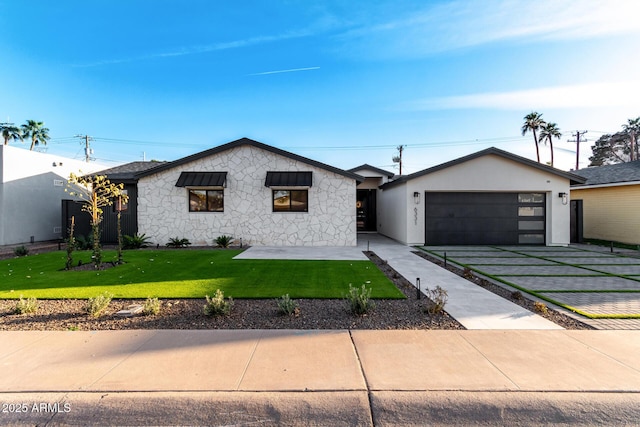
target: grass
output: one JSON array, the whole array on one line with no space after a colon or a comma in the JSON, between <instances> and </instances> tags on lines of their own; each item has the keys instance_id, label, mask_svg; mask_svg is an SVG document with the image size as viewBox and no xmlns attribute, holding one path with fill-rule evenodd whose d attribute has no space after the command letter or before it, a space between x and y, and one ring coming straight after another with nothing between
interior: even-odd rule
<instances>
[{"instance_id":1,"label":"grass","mask_svg":"<svg viewBox=\"0 0 640 427\"><path fill-rule=\"evenodd\" d=\"M349 284L359 286L365 283L372 289L372 298L400 299L405 297L371 261L299 261L277 260L231 260L241 251L237 250L220 251L208 250L145 250L125 252L125 264L101 271L64 271L66 252L59 251L0 261L0 299L17 299L21 296L42 299L87 299L107 291L117 298L145 299L149 297L166 298L204 298L206 294L213 295L218 288L235 299L250 298L276 298L288 293L293 298L342 298L349 288ZM91 252L74 252L75 264L80 260L87 265L90 261ZM116 251L104 251L104 261L110 261L116 258Z\"/></svg>"},{"instance_id":2,"label":"grass","mask_svg":"<svg viewBox=\"0 0 640 427\"><path fill-rule=\"evenodd\" d=\"M590 244L599 246L610 247L611 245L615 248L626 249L636 250L640 250L640 244L629 244L620 242L595 239L584 239L584 244Z\"/></svg>"},{"instance_id":3,"label":"grass","mask_svg":"<svg viewBox=\"0 0 640 427\"><path fill-rule=\"evenodd\" d=\"M448 258L448 262L456 265L462 268L467 268L474 272L482 275L497 282L505 284L520 291L531 295L591 319L640 319L640 313L616 314L598 314L586 312L570 305L549 297L543 294L562 293L640 293L640 291L634 290L608 290L604 289L598 290L539 290L531 289L518 285L507 280L510 276L521 276L521 274L502 274L498 276L482 271L482 267L487 265L480 265L480 268L470 265L462 263L452 258ZM543 256L538 256L520 252L514 250L509 252L517 253L525 257L551 260L561 266L570 266L580 268L597 274L574 275L576 274L561 275L553 274L525 274L529 277L601 277L605 276L612 277L618 277L635 281L640 281L637 279L628 275L604 272L593 266L591 267L559 261L555 257ZM430 250L421 246L420 249L434 256L443 258L438 252ZM534 268L538 265L532 265ZM507 266L513 266L509 264Z\"/></svg>"}]
</instances>

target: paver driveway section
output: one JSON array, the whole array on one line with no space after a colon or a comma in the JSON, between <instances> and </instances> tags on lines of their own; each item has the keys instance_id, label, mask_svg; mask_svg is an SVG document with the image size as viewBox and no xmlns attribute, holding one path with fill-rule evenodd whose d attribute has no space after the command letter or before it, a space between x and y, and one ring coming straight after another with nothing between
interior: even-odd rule
<instances>
[{"instance_id":1,"label":"paver driveway section","mask_svg":"<svg viewBox=\"0 0 640 427\"><path fill-rule=\"evenodd\" d=\"M591 320L596 319L616 319L627 316L626 322L619 319L609 325L615 329L626 323L630 328L640 327L640 267L640 259L623 255L572 247L528 247L506 246L480 247L442 247L426 246L425 250L442 257L446 256L447 260L462 267L467 267L500 283L509 285L578 314L582 320L597 327ZM607 322L599 322L600 326L607 328Z\"/></svg>"}]
</instances>

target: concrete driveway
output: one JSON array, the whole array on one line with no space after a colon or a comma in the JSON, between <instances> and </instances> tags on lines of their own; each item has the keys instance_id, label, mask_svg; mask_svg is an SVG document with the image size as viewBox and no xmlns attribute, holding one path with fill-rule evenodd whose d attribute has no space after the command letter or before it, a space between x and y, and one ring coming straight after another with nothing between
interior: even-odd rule
<instances>
[{"instance_id":1,"label":"concrete driveway","mask_svg":"<svg viewBox=\"0 0 640 427\"><path fill-rule=\"evenodd\" d=\"M640 329L640 319L618 319L617 317L640 315L640 259L625 254L605 252L600 248L582 245L566 247L495 246L456 247L426 246L425 250L442 257L446 254L448 260L461 266L466 266L498 283L506 284L526 290L546 300L554 301L567 309L567 313L599 329ZM595 318L591 318L571 312L572 310Z\"/></svg>"}]
</instances>

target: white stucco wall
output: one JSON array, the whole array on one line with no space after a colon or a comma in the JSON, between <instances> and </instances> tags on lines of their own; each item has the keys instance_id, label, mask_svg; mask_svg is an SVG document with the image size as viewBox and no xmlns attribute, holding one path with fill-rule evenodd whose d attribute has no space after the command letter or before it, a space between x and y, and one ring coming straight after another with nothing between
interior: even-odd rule
<instances>
[{"instance_id":1,"label":"white stucco wall","mask_svg":"<svg viewBox=\"0 0 640 427\"><path fill-rule=\"evenodd\" d=\"M407 185L399 185L378 192L378 210L377 214L378 228L379 233L398 241L404 243L408 242L407 235Z\"/></svg>"},{"instance_id":2,"label":"white stucco wall","mask_svg":"<svg viewBox=\"0 0 640 427\"><path fill-rule=\"evenodd\" d=\"M219 235L230 235L248 245L299 246L355 246L357 242L355 210L356 190L356 180L249 145L243 145L174 168L141 178L138 183L138 225L140 233L145 233L154 243L165 244L172 237L188 238L194 245L211 245ZM272 212L272 189L264 186L267 171L313 171L313 184L308 190L308 212ZM224 191L224 212L188 212L188 189L174 186L182 171L199 172L228 172L226 187Z\"/></svg>"},{"instance_id":3,"label":"white stucco wall","mask_svg":"<svg viewBox=\"0 0 640 427\"><path fill-rule=\"evenodd\" d=\"M33 236L34 241L54 240L62 237L61 200L73 198L65 190L69 173L91 173L105 168L105 166L93 162L89 163L50 154L31 151L17 147L0 145L0 245L9 245L29 242Z\"/></svg>"},{"instance_id":4,"label":"white stucco wall","mask_svg":"<svg viewBox=\"0 0 640 427\"><path fill-rule=\"evenodd\" d=\"M523 165L517 162L495 155L486 155L410 180L403 184L387 189L382 192L386 204L388 199L400 204L398 213L385 211L382 233L402 242L412 245L425 243L425 214L424 195L425 191L498 192L533 192L546 194L546 245L568 245L570 240L570 202L564 205L558 196L560 192L569 193L569 180L554 174ZM420 192L420 203L416 206L413 196L414 192ZM402 232L403 222L405 227L404 238ZM417 219L415 216L417 207Z\"/></svg>"}]
</instances>

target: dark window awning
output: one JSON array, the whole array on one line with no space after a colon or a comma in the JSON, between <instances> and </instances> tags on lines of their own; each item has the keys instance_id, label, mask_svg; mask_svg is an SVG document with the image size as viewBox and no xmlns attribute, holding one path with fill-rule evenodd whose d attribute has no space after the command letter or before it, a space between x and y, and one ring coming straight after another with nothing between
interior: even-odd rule
<instances>
[{"instance_id":1,"label":"dark window awning","mask_svg":"<svg viewBox=\"0 0 640 427\"><path fill-rule=\"evenodd\" d=\"M265 184L266 187L306 187L312 187L312 172L267 172Z\"/></svg>"},{"instance_id":2,"label":"dark window awning","mask_svg":"<svg viewBox=\"0 0 640 427\"><path fill-rule=\"evenodd\" d=\"M178 180L175 185L177 187L224 187L226 184L226 180L227 172L182 172Z\"/></svg>"}]
</instances>

